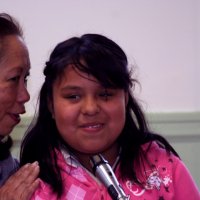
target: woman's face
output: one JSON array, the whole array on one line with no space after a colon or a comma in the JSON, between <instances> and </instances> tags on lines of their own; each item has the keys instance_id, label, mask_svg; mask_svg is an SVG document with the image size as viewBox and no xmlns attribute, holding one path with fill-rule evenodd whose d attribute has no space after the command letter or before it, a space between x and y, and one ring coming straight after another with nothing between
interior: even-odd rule
<instances>
[{"instance_id":1,"label":"woman's face","mask_svg":"<svg viewBox=\"0 0 200 200\"><path fill-rule=\"evenodd\" d=\"M26 78L29 73L30 65L29 57L27 49L21 38L13 35L7 36L2 40L1 48L2 54L1 52L0 69L0 138L9 134L12 130L20 121L20 114L25 113L25 108L24 104L28 101L30 97L26 87Z\"/></svg>"},{"instance_id":2,"label":"woman's face","mask_svg":"<svg viewBox=\"0 0 200 200\"><path fill-rule=\"evenodd\" d=\"M100 85L100 84L94 77L73 69L70 65L65 71L61 79L57 80L54 84L53 89L53 102L49 102L49 107L52 113L52 116L55 120L59 132L61 136L69 146L79 153L90 154L112 151L112 148L116 148L117 145L116 140L120 134L125 124L125 113L126 101L127 101L125 92L121 89L106 89Z\"/></svg>"}]
</instances>

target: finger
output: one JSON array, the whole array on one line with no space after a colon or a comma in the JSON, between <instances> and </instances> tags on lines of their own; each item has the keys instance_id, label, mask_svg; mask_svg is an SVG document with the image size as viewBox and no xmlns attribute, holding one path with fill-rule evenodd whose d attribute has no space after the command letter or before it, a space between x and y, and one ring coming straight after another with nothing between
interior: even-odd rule
<instances>
[{"instance_id":1,"label":"finger","mask_svg":"<svg viewBox=\"0 0 200 200\"><path fill-rule=\"evenodd\" d=\"M23 178L27 177L33 173L33 171L34 173L36 169L40 168L39 167L37 160L36 162L29 164L31 163L26 164L26 165L19 169L15 175L16 175L16 179L18 176L18 178L23 177Z\"/></svg>"},{"instance_id":2,"label":"finger","mask_svg":"<svg viewBox=\"0 0 200 200\"><path fill-rule=\"evenodd\" d=\"M39 179L37 179L30 185L25 187L21 187L22 189L22 191L16 190L18 191L13 192L5 190L1 188L0 189L0 200L29 200L34 192L37 188L39 184Z\"/></svg>"},{"instance_id":3,"label":"finger","mask_svg":"<svg viewBox=\"0 0 200 200\"><path fill-rule=\"evenodd\" d=\"M27 164L18 170L14 175L10 177L3 187L1 188L0 193L0 199L3 200L25 200L29 199L35 190L38 186L39 182L39 179L36 179L39 173L39 167L37 162L31 164Z\"/></svg>"},{"instance_id":4,"label":"finger","mask_svg":"<svg viewBox=\"0 0 200 200\"><path fill-rule=\"evenodd\" d=\"M19 175L18 173L18 177L22 179L20 180L24 183L28 183L27 184L31 183L38 177L39 173L39 167L38 162L33 162L35 163L32 163L29 167L22 170L21 171Z\"/></svg>"},{"instance_id":5,"label":"finger","mask_svg":"<svg viewBox=\"0 0 200 200\"><path fill-rule=\"evenodd\" d=\"M39 179L36 179L34 182L25 188L24 189L20 197L20 200L29 200L37 188L38 188L39 184Z\"/></svg>"},{"instance_id":6,"label":"finger","mask_svg":"<svg viewBox=\"0 0 200 200\"><path fill-rule=\"evenodd\" d=\"M20 183L21 185L21 179L18 179L18 174L20 173L19 171L17 172L10 177L9 178L4 184L1 188L1 199L3 199L2 195L3 196L7 196L14 192L18 186ZM23 166L23 169L27 168L30 165L28 164L25 166Z\"/></svg>"},{"instance_id":7,"label":"finger","mask_svg":"<svg viewBox=\"0 0 200 200\"><path fill-rule=\"evenodd\" d=\"M34 192L36 187L37 187L39 183L39 179L36 179L39 173L39 167L36 163L33 169L32 168L27 171L27 167L25 171L26 173L25 177L23 173L23 177L19 177L20 179L20 184L18 184L18 185L15 189L15 190L17 193L17 195L21 197L22 200L22 197L25 198L30 195Z\"/></svg>"},{"instance_id":8,"label":"finger","mask_svg":"<svg viewBox=\"0 0 200 200\"><path fill-rule=\"evenodd\" d=\"M6 187L4 188L10 191L14 191L13 192L18 190L19 188L27 186L25 185L31 183L35 180L39 173L39 167L37 162L35 162L31 164L27 164L21 168L13 175L6 181L5 185Z\"/></svg>"}]
</instances>

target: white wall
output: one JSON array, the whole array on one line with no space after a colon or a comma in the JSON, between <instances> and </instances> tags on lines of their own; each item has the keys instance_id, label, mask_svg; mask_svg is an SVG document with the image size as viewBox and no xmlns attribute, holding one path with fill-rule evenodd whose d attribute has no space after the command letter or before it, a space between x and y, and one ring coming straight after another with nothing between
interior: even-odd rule
<instances>
[{"instance_id":1,"label":"white wall","mask_svg":"<svg viewBox=\"0 0 200 200\"><path fill-rule=\"evenodd\" d=\"M32 63L31 77L29 83L29 87L31 95L31 100L28 104L28 116L33 114L39 88L43 80L42 70L52 48L59 42L69 37L89 32L101 33L111 38L119 44L126 52L131 63L137 65L136 73L141 85L141 90L137 90L138 98L142 100L145 110L149 112L173 112L200 111L200 92L199 88L200 72L200 5L199 0L94 0L60 0L56 1L44 0L22 0L18 1L6 0L0 0L0 12L8 12L16 17L23 26L27 44L30 50L30 54Z\"/></svg>"},{"instance_id":2,"label":"white wall","mask_svg":"<svg viewBox=\"0 0 200 200\"><path fill-rule=\"evenodd\" d=\"M197 46L197 52L196 50L197 55L196 53L197 59L197 65L196 67L197 71L196 69L197 76L197 80L200 80L200 11L199 13L200 9L200 1L198 0L197 0L198 4L197 5L197 14L198 12L197 17L197 39L198 37ZM200 91L199 87L200 88L199 86L197 91L196 90L197 95L196 102L198 110L200 110Z\"/></svg>"}]
</instances>

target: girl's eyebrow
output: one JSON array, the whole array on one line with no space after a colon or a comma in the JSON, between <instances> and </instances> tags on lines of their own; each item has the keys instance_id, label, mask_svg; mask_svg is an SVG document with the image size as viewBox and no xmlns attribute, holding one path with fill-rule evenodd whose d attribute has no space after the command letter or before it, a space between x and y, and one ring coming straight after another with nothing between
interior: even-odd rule
<instances>
[{"instance_id":1,"label":"girl's eyebrow","mask_svg":"<svg viewBox=\"0 0 200 200\"><path fill-rule=\"evenodd\" d=\"M78 86L69 85L65 86L61 89L62 91L65 90L81 90L81 87L79 86Z\"/></svg>"},{"instance_id":2,"label":"girl's eyebrow","mask_svg":"<svg viewBox=\"0 0 200 200\"><path fill-rule=\"evenodd\" d=\"M61 91L73 91L71 90L75 91L76 89L76 91L80 91L84 89L80 86L72 85L65 85L67 86L63 86L61 89ZM98 86L97 89L101 90L103 90L101 89L106 90L110 88L101 87L103 86Z\"/></svg>"}]
</instances>

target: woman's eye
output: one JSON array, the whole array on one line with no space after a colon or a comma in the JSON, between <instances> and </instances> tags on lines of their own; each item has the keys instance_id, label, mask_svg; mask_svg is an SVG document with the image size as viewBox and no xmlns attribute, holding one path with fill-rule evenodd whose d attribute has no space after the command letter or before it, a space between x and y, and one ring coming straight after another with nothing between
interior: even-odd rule
<instances>
[{"instance_id":1,"label":"woman's eye","mask_svg":"<svg viewBox=\"0 0 200 200\"><path fill-rule=\"evenodd\" d=\"M24 81L27 85L28 80L27 76L26 78L25 76Z\"/></svg>"},{"instance_id":2,"label":"woman's eye","mask_svg":"<svg viewBox=\"0 0 200 200\"><path fill-rule=\"evenodd\" d=\"M26 87L28 82L28 77L27 75L24 79L24 83Z\"/></svg>"},{"instance_id":3,"label":"woman's eye","mask_svg":"<svg viewBox=\"0 0 200 200\"><path fill-rule=\"evenodd\" d=\"M27 84L29 75L29 72L24 78L24 83Z\"/></svg>"},{"instance_id":4,"label":"woman's eye","mask_svg":"<svg viewBox=\"0 0 200 200\"><path fill-rule=\"evenodd\" d=\"M16 76L11 78L10 77L9 81L15 82L19 81L20 77L21 76Z\"/></svg>"}]
</instances>

